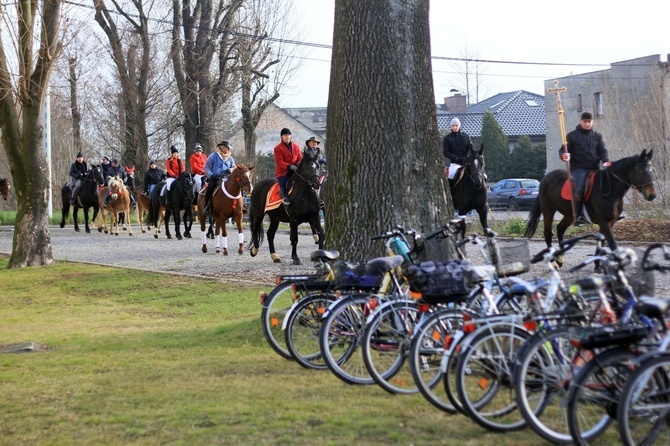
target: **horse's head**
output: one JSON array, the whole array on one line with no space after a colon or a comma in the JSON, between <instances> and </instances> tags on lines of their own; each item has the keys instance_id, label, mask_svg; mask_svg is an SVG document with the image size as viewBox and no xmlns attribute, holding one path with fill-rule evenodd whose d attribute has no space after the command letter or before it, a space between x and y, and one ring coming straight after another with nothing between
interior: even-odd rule
<instances>
[{"instance_id":1,"label":"horse's head","mask_svg":"<svg viewBox=\"0 0 670 446\"><path fill-rule=\"evenodd\" d=\"M484 148L482 144L479 151L474 150L469 153L464 160L463 166L466 170L465 174L470 178L476 190L485 187L486 180L485 173L485 164L483 154Z\"/></svg>"},{"instance_id":2,"label":"horse's head","mask_svg":"<svg viewBox=\"0 0 670 446\"><path fill-rule=\"evenodd\" d=\"M630 176L630 182L638 191L642 193L644 197L647 201L651 201L655 199L656 195L654 183L654 177L651 162L653 155L653 149L647 152L645 148L637 158L634 169Z\"/></svg>"},{"instance_id":3,"label":"horse's head","mask_svg":"<svg viewBox=\"0 0 670 446\"><path fill-rule=\"evenodd\" d=\"M309 184L315 190L319 189L320 185L319 179L320 165L319 157L321 153L319 148L308 148L303 151L303 158L298 167L297 176Z\"/></svg>"},{"instance_id":4,"label":"horse's head","mask_svg":"<svg viewBox=\"0 0 670 446\"><path fill-rule=\"evenodd\" d=\"M124 188L123 186L123 182L118 176L110 177L109 184L109 191L112 199L117 199L119 195L123 193Z\"/></svg>"},{"instance_id":5,"label":"horse's head","mask_svg":"<svg viewBox=\"0 0 670 446\"><path fill-rule=\"evenodd\" d=\"M251 171L253 170L255 166L248 167L239 163L233 170L231 174L229 175L228 180L240 186L240 188L246 192L247 194L251 194L253 188L252 185L252 175Z\"/></svg>"},{"instance_id":6,"label":"horse's head","mask_svg":"<svg viewBox=\"0 0 670 446\"><path fill-rule=\"evenodd\" d=\"M178 177L176 181L179 185L180 189L182 189L184 196L185 200L192 200L194 196L195 183L195 179L193 175L187 172L184 172Z\"/></svg>"},{"instance_id":7,"label":"horse's head","mask_svg":"<svg viewBox=\"0 0 670 446\"><path fill-rule=\"evenodd\" d=\"M102 170L100 166L93 165L92 164L91 169L88 173L86 178L91 181L97 183L98 186L102 186L104 183L104 177L102 173Z\"/></svg>"},{"instance_id":8,"label":"horse's head","mask_svg":"<svg viewBox=\"0 0 670 446\"><path fill-rule=\"evenodd\" d=\"M9 180L5 178L0 178L0 193L5 201L8 200L9 192L11 188L11 186Z\"/></svg>"}]
</instances>

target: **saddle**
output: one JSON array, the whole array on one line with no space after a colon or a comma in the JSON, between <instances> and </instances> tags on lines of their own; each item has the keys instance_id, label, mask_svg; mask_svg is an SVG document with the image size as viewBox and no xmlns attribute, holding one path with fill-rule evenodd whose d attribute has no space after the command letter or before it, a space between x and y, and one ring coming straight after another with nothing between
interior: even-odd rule
<instances>
[{"instance_id":1,"label":"saddle","mask_svg":"<svg viewBox=\"0 0 670 446\"><path fill-rule=\"evenodd\" d=\"M282 205L282 201L279 192L279 183L277 182L272 185L269 190L267 195L266 200L265 212L276 209ZM287 188L287 196L293 190L294 181L290 181Z\"/></svg>"},{"instance_id":2,"label":"saddle","mask_svg":"<svg viewBox=\"0 0 670 446\"><path fill-rule=\"evenodd\" d=\"M586 202L590 197L594 187L595 175L596 171L591 171L586 180L585 185L583 201ZM569 178L564 183L561 189L561 198L568 200L572 200L574 187L573 184L573 180Z\"/></svg>"}]
</instances>

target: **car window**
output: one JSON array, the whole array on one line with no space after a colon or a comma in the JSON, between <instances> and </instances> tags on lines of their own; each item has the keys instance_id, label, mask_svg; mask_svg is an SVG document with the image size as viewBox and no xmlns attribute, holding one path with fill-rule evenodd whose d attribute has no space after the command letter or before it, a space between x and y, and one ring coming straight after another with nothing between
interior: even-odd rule
<instances>
[{"instance_id":1,"label":"car window","mask_svg":"<svg viewBox=\"0 0 670 446\"><path fill-rule=\"evenodd\" d=\"M512 189L516 188L516 182L514 181L507 181L505 185L505 189Z\"/></svg>"},{"instance_id":2,"label":"car window","mask_svg":"<svg viewBox=\"0 0 670 446\"><path fill-rule=\"evenodd\" d=\"M491 191L495 191L494 192L499 190L503 187L504 183L505 182L498 182L493 186L491 187Z\"/></svg>"},{"instance_id":3,"label":"car window","mask_svg":"<svg viewBox=\"0 0 670 446\"><path fill-rule=\"evenodd\" d=\"M538 188L539 186L539 181L535 180L524 180L520 182L522 188Z\"/></svg>"}]
</instances>

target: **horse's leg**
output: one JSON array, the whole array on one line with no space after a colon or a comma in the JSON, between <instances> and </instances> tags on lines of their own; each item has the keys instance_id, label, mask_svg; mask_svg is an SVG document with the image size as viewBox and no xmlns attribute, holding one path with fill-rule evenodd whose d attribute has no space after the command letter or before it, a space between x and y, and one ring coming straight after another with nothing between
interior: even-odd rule
<instances>
[{"instance_id":1,"label":"horse's leg","mask_svg":"<svg viewBox=\"0 0 670 446\"><path fill-rule=\"evenodd\" d=\"M80 232L80 230L78 224L78 211L79 209L77 205L75 204L73 208L73 213L74 227L76 232Z\"/></svg>"},{"instance_id":2,"label":"horse's leg","mask_svg":"<svg viewBox=\"0 0 670 446\"><path fill-rule=\"evenodd\" d=\"M172 237L169 230L170 214L170 211L169 212L166 208L163 218L163 224L165 228L165 233L167 238L171 240ZM155 238L158 238L157 234Z\"/></svg>"},{"instance_id":3,"label":"horse's leg","mask_svg":"<svg viewBox=\"0 0 670 446\"><path fill-rule=\"evenodd\" d=\"M604 235L607 241L609 248L613 251L617 249L617 243L614 237L612 229L612 225L608 222L604 222L604 223L599 225L599 232Z\"/></svg>"},{"instance_id":4,"label":"horse's leg","mask_svg":"<svg viewBox=\"0 0 670 446\"><path fill-rule=\"evenodd\" d=\"M290 232L291 252L291 256L294 265L301 265L301 262L297 254L298 232L298 223L292 221L290 224Z\"/></svg>"},{"instance_id":5,"label":"horse's leg","mask_svg":"<svg viewBox=\"0 0 670 446\"><path fill-rule=\"evenodd\" d=\"M484 206L477 209L477 211L480 221L481 227L482 225L483 230L486 230L488 227L487 223L488 211L488 205L485 204Z\"/></svg>"},{"instance_id":6,"label":"horse's leg","mask_svg":"<svg viewBox=\"0 0 670 446\"><path fill-rule=\"evenodd\" d=\"M217 254L221 252L221 239L220 235L221 231L220 223L218 219L214 219L215 224L213 237L215 241L216 246L215 251Z\"/></svg>"},{"instance_id":7,"label":"horse's leg","mask_svg":"<svg viewBox=\"0 0 670 446\"><path fill-rule=\"evenodd\" d=\"M281 258L277 255L275 251L274 240L275 235L279 225L279 221L272 218L270 218L270 224L266 233L271 257L275 263L281 263Z\"/></svg>"},{"instance_id":8,"label":"horse's leg","mask_svg":"<svg viewBox=\"0 0 670 446\"><path fill-rule=\"evenodd\" d=\"M227 218L223 218L221 237L223 253L224 257L229 255L228 249L227 230Z\"/></svg>"},{"instance_id":9,"label":"horse's leg","mask_svg":"<svg viewBox=\"0 0 670 446\"><path fill-rule=\"evenodd\" d=\"M564 238L565 233L570 226L573 222L573 219L571 215L565 215L557 225L557 239L559 247ZM565 256L561 255L556 258L556 263L560 268L564 263L564 257Z\"/></svg>"},{"instance_id":10,"label":"horse's leg","mask_svg":"<svg viewBox=\"0 0 670 446\"><path fill-rule=\"evenodd\" d=\"M130 200L127 205L126 209L124 213L125 214L127 219L128 233L129 236L133 236L132 228L131 217Z\"/></svg>"},{"instance_id":11,"label":"horse's leg","mask_svg":"<svg viewBox=\"0 0 670 446\"><path fill-rule=\"evenodd\" d=\"M173 215L175 226L175 236L177 240L182 240L181 227L181 219L180 210L178 209L174 209L173 207Z\"/></svg>"},{"instance_id":12,"label":"horse's leg","mask_svg":"<svg viewBox=\"0 0 670 446\"><path fill-rule=\"evenodd\" d=\"M83 210L83 214L85 230L86 233L90 233L89 222L89 218L88 211L89 211L88 207L85 207L81 210Z\"/></svg>"},{"instance_id":13,"label":"horse's leg","mask_svg":"<svg viewBox=\"0 0 670 446\"><path fill-rule=\"evenodd\" d=\"M198 206L198 215L200 226L201 231L202 251L203 253L207 253L207 244L206 225L207 227L206 220L206 216L205 218L204 213L201 209L201 206Z\"/></svg>"},{"instance_id":14,"label":"horse's leg","mask_svg":"<svg viewBox=\"0 0 670 446\"><path fill-rule=\"evenodd\" d=\"M214 234L214 219L211 217L206 217L206 221L207 219L209 223L209 225L207 233L207 237L211 239L214 239L215 235Z\"/></svg>"},{"instance_id":15,"label":"horse's leg","mask_svg":"<svg viewBox=\"0 0 670 446\"><path fill-rule=\"evenodd\" d=\"M242 255L244 251L244 234L242 224L242 214L240 214L235 217L235 221L237 226L238 234L238 254Z\"/></svg>"}]
</instances>

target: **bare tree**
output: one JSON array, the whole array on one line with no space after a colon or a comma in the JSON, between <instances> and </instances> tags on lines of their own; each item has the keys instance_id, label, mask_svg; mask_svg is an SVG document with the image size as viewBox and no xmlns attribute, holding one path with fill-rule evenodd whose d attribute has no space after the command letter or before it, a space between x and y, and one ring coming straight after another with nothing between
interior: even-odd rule
<instances>
[{"instance_id":1,"label":"bare tree","mask_svg":"<svg viewBox=\"0 0 670 446\"><path fill-rule=\"evenodd\" d=\"M42 150L42 126L40 120L44 97L54 63L62 47L60 34L61 0L43 0L41 16L38 21L38 2L34 0L19 0L11 17L16 19L16 24L10 24L5 4L0 5L1 21L8 25L6 32L13 32L14 39L0 39L0 125L3 145L8 157L18 205L12 251L8 267L16 268L49 264L53 262L51 240L48 228L48 202L47 195L50 179L49 166ZM17 73L11 69L6 46L9 42L15 43Z\"/></svg>"},{"instance_id":2,"label":"bare tree","mask_svg":"<svg viewBox=\"0 0 670 446\"><path fill-rule=\"evenodd\" d=\"M382 252L378 242L371 242L370 237L400 223L420 231L432 230L455 214L442 166L431 69L428 10L429 0L390 0L378 1L338 0L335 6L335 19L327 125L329 173L338 180L326 182L325 196L328 246L339 250L345 258L360 261Z\"/></svg>"},{"instance_id":3,"label":"bare tree","mask_svg":"<svg viewBox=\"0 0 670 446\"><path fill-rule=\"evenodd\" d=\"M246 163L255 164L257 138L255 130L267 107L279 98L281 89L294 71L298 68L282 41L292 37L289 17L293 14L291 3L284 0L249 0L245 16L240 21L240 29L245 30L246 38L238 39L237 50L239 57L239 71L240 75L242 128L244 132ZM271 41L267 36L274 36Z\"/></svg>"},{"instance_id":4,"label":"bare tree","mask_svg":"<svg viewBox=\"0 0 670 446\"><path fill-rule=\"evenodd\" d=\"M464 93L467 99L468 105L480 102L481 98L487 97L489 93L488 80L486 70L484 64L479 61L480 57L478 51L470 49L466 41L460 52L461 57L459 61L455 61L450 64L456 74L453 84L456 88Z\"/></svg>"},{"instance_id":5,"label":"bare tree","mask_svg":"<svg viewBox=\"0 0 670 446\"><path fill-rule=\"evenodd\" d=\"M182 107L184 119L183 123L187 160L198 141L208 152L214 144L214 128L215 116L220 105L226 103L234 93L236 89L233 81L234 73L232 68L236 63L234 59L234 47L236 43L234 26L236 13L243 5L246 0L197 0L193 3L189 0L173 0L172 57L173 68ZM218 56L217 66L214 66L214 56Z\"/></svg>"},{"instance_id":6,"label":"bare tree","mask_svg":"<svg viewBox=\"0 0 670 446\"><path fill-rule=\"evenodd\" d=\"M136 165L142 172L148 165L148 140L146 123L148 107L149 74L152 57L147 11L151 11L152 2L148 2L148 7L145 11L147 2L140 0L131 0L134 9L132 13L126 11L117 0L111 0L115 12L124 19L124 27L120 30L104 0L93 0L96 12L95 19L107 37L120 84L120 103L122 130L122 139L124 148L121 163ZM123 42L127 44L124 49Z\"/></svg>"}]
</instances>

